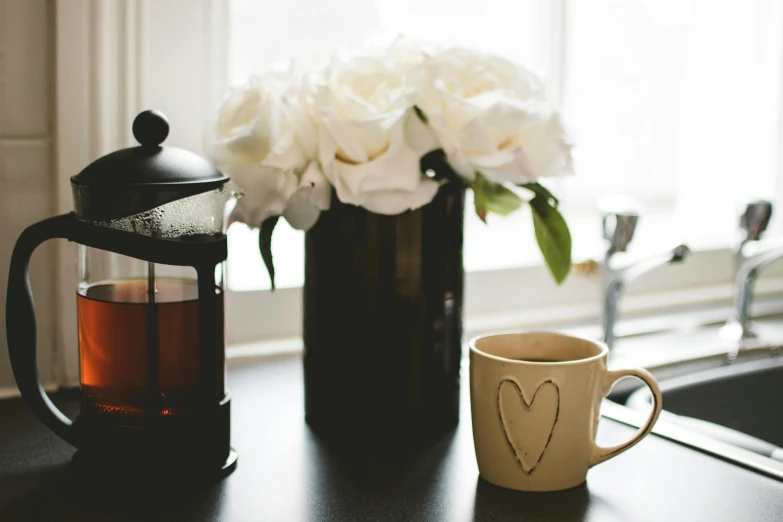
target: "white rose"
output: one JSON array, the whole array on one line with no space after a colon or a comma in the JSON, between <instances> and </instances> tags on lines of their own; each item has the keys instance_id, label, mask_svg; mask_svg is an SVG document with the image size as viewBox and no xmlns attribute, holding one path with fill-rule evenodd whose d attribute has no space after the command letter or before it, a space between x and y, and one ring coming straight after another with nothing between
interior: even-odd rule
<instances>
[{"instance_id":1,"label":"white rose","mask_svg":"<svg viewBox=\"0 0 783 522\"><path fill-rule=\"evenodd\" d=\"M243 222L252 227L257 227L270 216L283 215L293 227L305 230L310 228L318 218L321 211L329 208L331 188L315 161L317 133L314 122L292 89L289 76L271 73L263 77L253 77L247 86L232 92L219 110L211 147L211 156L217 167L228 175L244 189L245 197L240 199L232 214L232 220Z\"/></svg>"},{"instance_id":2,"label":"white rose","mask_svg":"<svg viewBox=\"0 0 783 522\"><path fill-rule=\"evenodd\" d=\"M543 85L533 73L498 56L475 52L460 48L452 48L429 57L411 73L411 82L418 94L416 103L427 117L430 125L437 135L452 167L465 178L473 179L477 171L496 183L508 182L516 184L533 182L542 177L558 176L572 172L571 148L558 112L545 98Z\"/></svg>"},{"instance_id":3,"label":"white rose","mask_svg":"<svg viewBox=\"0 0 783 522\"><path fill-rule=\"evenodd\" d=\"M412 108L412 92L404 80L412 64L408 59L411 53L404 53L407 59L396 59L401 53L393 53L360 56L349 59L335 58L327 69L314 81L312 102L319 125L319 157L324 174L334 186L339 199L343 202L360 206L378 214L396 214L425 205L433 199L438 189L437 183L421 175L420 160L425 153L438 147L429 129L418 120Z\"/></svg>"}]
</instances>

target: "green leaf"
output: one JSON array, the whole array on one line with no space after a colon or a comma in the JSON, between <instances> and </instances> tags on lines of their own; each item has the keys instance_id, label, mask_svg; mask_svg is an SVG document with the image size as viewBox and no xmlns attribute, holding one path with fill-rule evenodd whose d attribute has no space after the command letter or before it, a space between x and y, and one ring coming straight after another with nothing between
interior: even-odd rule
<instances>
[{"instance_id":1,"label":"green leaf","mask_svg":"<svg viewBox=\"0 0 783 522\"><path fill-rule=\"evenodd\" d=\"M490 181L480 173L476 173L476 177L471 186L474 192L474 203L477 214L482 221L486 222L486 216L488 212L492 212L505 216L520 208L523 203L523 199L513 191L501 184L494 183Z\"/></svg>"},{"instance_id":2,"label":"green leaf","mask_svg":"<svg viewBox=\"0 0 783 522\"><path fill-rule=\"evenodd\" d=\"M477 199L474 194L474 206L476 214L482 222L486 224L487 208L480 203L478 197Z\"/></svg>"},{"instance_id":3,"label":"green leaf","mask_svg":"<svg viewBox=\"0 0 783 522\"><path fill-rule=\"evenodd\" d=\"M529 183L518 185L533 192L535 196L541 197L545 199L550 200L553 202L552 206L557 207L559 203L558 199L545 187L539 183L535 182L536 183Z\"/></svg>"},{"instance_id":4,"label":"green leaf","mask_svg":"<svg viewBox=\"0 0 783 522\"><path fill-rule=\"evenodd\" d=\"M571 236L566 222L554 204L547 197L537 196L530 201L530 205L533 217L535 234L540 250L551 273L558 285L564 281L571 268Z\"/></svg>"},{"instance_id":5,"label":"green leaf","mask_svg":"<svg viewBox=\"0 0 783 522\"><path fill-rule=\"evenodd\" d=\"M263 221L260 226L259 237L259 247L261 255L270 278L271 289L275 291L275 272L271 248L272 240L272 235L280 216L272 216Z\"/></svg>"}]
</instances>

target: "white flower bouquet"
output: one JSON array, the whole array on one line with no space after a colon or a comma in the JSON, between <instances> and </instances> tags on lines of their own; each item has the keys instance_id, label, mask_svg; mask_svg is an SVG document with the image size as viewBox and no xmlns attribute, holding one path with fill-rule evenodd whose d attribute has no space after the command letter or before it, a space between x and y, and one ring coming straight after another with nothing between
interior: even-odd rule
<instances>
[{"instance_id":1,"label":"white flower bouquet","mask_svg":"<svg viewBox=\"0 0 783 522\"><path fill-rule=\"evenodd\" d=\"M555 280L562 283L571 266L571 240L568 228L557 208L557 199L538 181L542 178L561 176L572 172L571 147L557 109L546 100L542 83L532 72L501 57L462 48L432 49L407 41L398 41L387 48L367 50L346 56L336 56L325 69L302 75L272 72L252 79L246 85L233 91L220 108L209 146L214 164L246 190L235 210L232 219L261 229L261 253L273 279L271 236L280 215L294 228L308 230L330 206L333 192L342 203L360 206L373 213L395 215L429 204L443 183L458 183L473 190L476 214L484 221L488 212L507 215L527 203L533 214L536 240Z\"/></svg>"}]
</instances>

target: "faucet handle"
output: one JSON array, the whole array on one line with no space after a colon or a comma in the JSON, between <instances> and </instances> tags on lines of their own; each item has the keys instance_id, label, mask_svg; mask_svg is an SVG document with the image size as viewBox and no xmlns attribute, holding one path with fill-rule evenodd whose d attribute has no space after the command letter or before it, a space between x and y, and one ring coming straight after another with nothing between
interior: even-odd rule
<instances>
[{"instance_id":1,"label":"faucet handle","mask_svg":"<svg viewBox=\"0 0 783 522\"><path fill-rule=\"evenodd\" d=\"M602 219L603 237L609 242L608 253L625 252L633 237L641 211L641 204L634 199L624 196L605 196L599 203L599 207L602 213Z\"/></svg>"},{"instance_id":2,"label":"faucet handle","mask_svg":"<svg viewBox=\"0 0 783 522\"><path fill-rule=\"evenodd\" d=\"M773 206L770 201L762 200L758 200L753 202L748 203L745 210L740 219L740 228L747 234L743 241L755 241L759 240L761 236L766 229L772 214Z\"/></svg>"}]
</instances>

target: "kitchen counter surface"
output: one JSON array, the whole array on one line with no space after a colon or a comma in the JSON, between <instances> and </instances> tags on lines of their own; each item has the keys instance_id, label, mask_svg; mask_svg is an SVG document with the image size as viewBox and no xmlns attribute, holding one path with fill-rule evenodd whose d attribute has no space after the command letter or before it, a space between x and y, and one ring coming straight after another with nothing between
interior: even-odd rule
<instances>
[{"instance_id":1,"label":"kitchen counter surface","mask_svg":"<svg viewBox=\"0 0 783 522\"><path fill-rule=\"evenodd\" d=\"M230 365L228 378L233 397L233 445L239 453L238 470L221 482L198 486L165 485L154 495L106 481L100 489L87 487L74 473L69 463L74 451L37 421L19 398L0 401L0 521L97 521L156 520L285 521L313 520L380 521L576 521L783 521L783 483L651 435L631 450L589 471L587 484L565 492L532 494L508 491L479 480L472 443L469 406L465 393L462 402L462 419L458 428L425 450L391 457L379 455L353 463L340 458L304 424L301 364L297 356L270 360ZM599 442L606 444L629 438L634 429L604 418L599 429ZM55 393L54 400L70 415L79 410L75 393Z\"/></svg>"}]
</instances>

